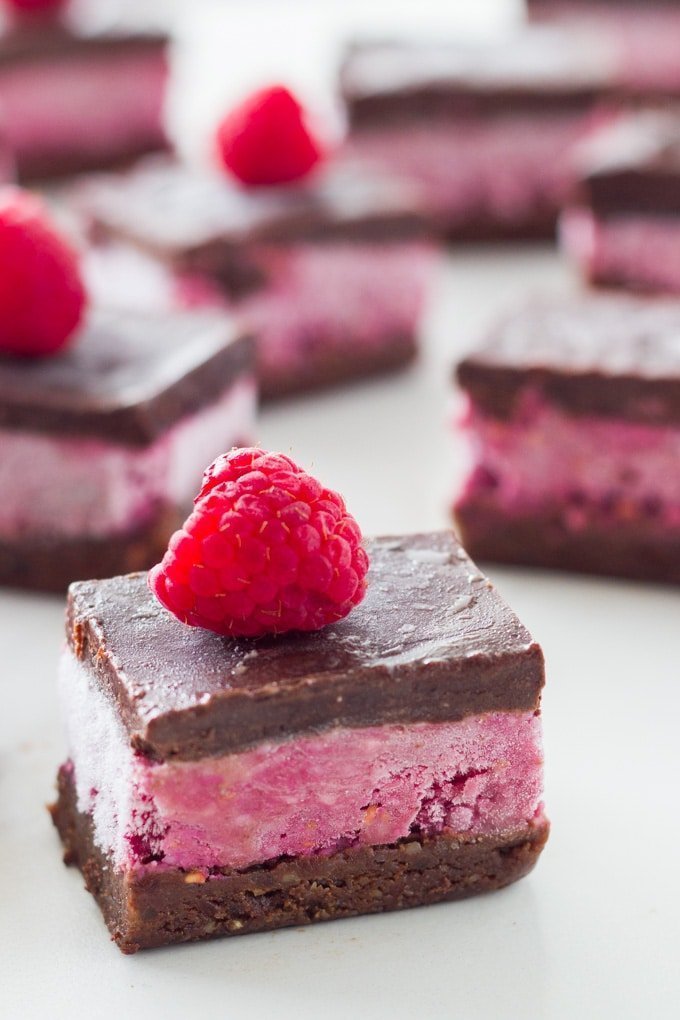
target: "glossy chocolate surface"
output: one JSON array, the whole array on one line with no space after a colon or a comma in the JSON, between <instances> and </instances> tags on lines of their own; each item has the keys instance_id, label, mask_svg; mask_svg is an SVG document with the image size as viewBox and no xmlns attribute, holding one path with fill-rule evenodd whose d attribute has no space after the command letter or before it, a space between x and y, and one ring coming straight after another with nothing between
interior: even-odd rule
<instances>
[{"instance_id":1,"label":"glossy chocolate surface","mask_svg":"<svg viewBox=\"0 0 680 1020\"><path fill-rule=\"evenodd\" d=\"M96 437L129 445L146 445L185 415L201 408L225 391L232 380L243 373L253 371L253 342L229 316L211 311L153 314L96 310L68 348L53 357L24 359L0 355L0 427L83 437Z\"/></svg>"}]
</instances>

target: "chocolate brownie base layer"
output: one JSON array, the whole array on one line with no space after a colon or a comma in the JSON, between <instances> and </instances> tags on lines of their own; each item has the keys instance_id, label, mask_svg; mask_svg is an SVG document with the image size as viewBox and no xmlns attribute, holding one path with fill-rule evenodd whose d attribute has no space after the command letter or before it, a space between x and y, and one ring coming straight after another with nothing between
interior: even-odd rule
<instances>
[{"instance_id":1,"label":"chocolate brownie base layer","mask_svg":"<svg viewBox=\"0 0 680 1020\"><path fill-rule=\"evenodd\" d=\"M410 365L417 357L417 341L414 335L395 335L380 350L372 350L355 343L348 343L343 347L336 345L325 350L310 353L304 365L298 366L291 372L263 369L258 375L262 399L271 401L283 399L296 395L306 394L398 371Z\"/></svg>"},{"instance_id":2,"label":"chocolate brownie base layer","mask_svg":"<svg viewBox=\"0 0 680 1020\"><path fill-rule=\"evenodd\" d=\"M672 287L646 280L642 277L632 276L625 272L611 271L607 269L600 271L594 267L584 267L580 270L584 283L590 288L592 293L599 293L605 295L621 291L640 298L658 300L666 298L670 295L675 296L676 292Z\"/></svg>"},{"instance_id":3,"label":"chocolate brownie base layer","mask_svg":"<svg viewBox=\"0 0 680 1020\"><path fill-rule=\"evenodd\" d=\"M546 821L502 838L483 837L468 842L448 836L413 840L385 846L349 850L326 857L287 859L242 871L228 870L205 881L201 873L175 869L130 879L113 870L106 855L94 844L90 817L77 811L72 773L61 768L58 780L59 797L50 811L63 843L65 863L80 867L88 890L95 896L113 939L124 953L171 944L274 929L453 900L504 887L531 871L548 837Z\"/></svg>"},{"instance_id":4,"label":"chocolate brownie base layer","mask_svg":"<svg viewBox=\"0 0 680 1020\"><path fill-rule=\"evenodd\" d=\"M579 531L566 530L560 509L522 517L509 516L497 507L482 500L475 500L455 509L456 522L466 549L478 560L551 569L563 569L578 573L620 577L635 580L680 584L680 533L677 529L666 534L657 526L611 520Z\"/></svg>"},{"instance_id":5,"label":"chocolate brownie base layer","mask_svg":"<svg viewBox=\"0 0 680 1020\"><path fill-rule=\"evenodd\" d=\"M163 557L170 535L181 526L186 514L173 508L166 508L153 522L133 532L95 538L51 539L30 538L16 543L0 541L0 585L14 588L63 593L72 581L96 577L109 577L121 572L147 570Z\"/></svg>"},{"instance_id":6,"label":"chocolate brownie base layer","mask_svg":"<svg viewBox=\"0 0 680 1020\"><path fill-rule=\"evenodd\" d=\"M442 236L444 240L452 244L461 243L481 244L494 243L530 243L555 240L557 227L558 209L539 211L527 219L504 221L494 217L479 217L463 223L447 224L445 214L437 216L432 225L434 231Z\"/></svg>"},{"instance_id":7,"label":"chocolate brownie base layer","mask_svg":"<svg viewBox=\"0 0 680 1020\"><path fill-rule=\"evenodd\" d=\"M16 174L21 183L40 183L44 181L60 182L80 174L102 171L125 171L131 168L137 160L155 153L170 150L170 142L159 136L157 139L149 139L123 148L117 147L115 152L105 153L79 152L72 149L65 149L59 153L42 154L38 153L19 154L16 158Z\"/></svg>"}]
</instances>

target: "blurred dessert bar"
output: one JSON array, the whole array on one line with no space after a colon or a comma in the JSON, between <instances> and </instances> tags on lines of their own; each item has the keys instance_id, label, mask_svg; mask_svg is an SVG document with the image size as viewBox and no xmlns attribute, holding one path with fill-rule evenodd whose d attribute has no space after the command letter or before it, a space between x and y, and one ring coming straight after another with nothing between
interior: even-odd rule
<instances>
[{"instance_id":1,"label":"blurred dessert bar","mask_svg":"<svg viewBox=\"0 0 680 1020\"><path fill-rule=\"evenodd\" d=\"M87 31L68 12L50 17L19 17L6 20L0 28L0 117L9 146L13 150L19 179L44 179L123 164L143 154L168 147L163 120L168 67L166 35L111 28L104 31Z\"/></svg>"},{"instance_id":2,"label":"blurred dessert bar","mask_svg":"<svg viewBox=\"0 0 680 1020\"><path fill-rule=\"evenodd\" d=\"M417 351L419 329L435 258L427 224L413 191L383 172L377 173L351 161L332 160L305 182L273 187L246 188L216 170L190 168L168 158L153 158L126 174L87 179L78 188L73 201L86 216L96 237L126 242L163 263L155 274L147 263L156 302L163 288L172 302L201 303L205 296L238 312L256 336L260 387L265 398L318 388L393 370L411 362ZM132 261L118 250L118 273Z\"/></svg>"},{"instance_id":3,"label":"blurred dessert bar","mask_svg":"<svg viewBox=\"0 0 680 1020\"><path fill-rule=\"evenodd\" d=\"M96 310L71 346L52 357L35 359L0 356L0 475L4 496L0 510L0 584L47 590L64 590L71 580L149 567L163 554L169 537L186 515L206 462L230 445L251 439L254 421L255 387L251 341L222 313L203 311L170 314L124 313Z\"/></svg>"},{"instance_id":4,"label":"blurred dessert bar","mask_svg":"<svg viewBox=\"0 0 680 1020\"><path fill-rule=\"evenodd\" d=\"M610 81L609 51L604 43L576 38L556 30L535 27L494 42L445 43L363 42L350 47L341 69L341 90L347 105L350 128L349 149L418 182L437 228L454 240L525 239L550 237L554 231L557 212L572 183L568 158L572 149L593 124L599 102L608 96Z\"/></svg>"},{"instance_id":5,"label":"blurred dessert bar","mask_svg":"<svg viewBox=\"0 0 680 1020\"><path fill-rule=\"evenodd\" d=\"M680 60L678 54L678 40L680 36L680 0L528 0L529 15L536 20L548 20L591 32L598 32L617 50L617 81L631 94L646 97L680 96Z\"/></svg>"},{"instance_id":6,"label":"blurred dessert bar","mask_svg":"<svg viewBox=\"0 0 680 1020\"><path fill-rule=\"evenodd\" d=\"M573 198L574 206L564 212L561 234L564 246L591 283L642 291L680 293L680 115L679 111L644 111L625 116L597 134L580 149L577 156L578 184Z\"/></svg>"},{"instance_id":7,"label":"blurred dessert bar","mask_svg":"<svg viewBox=\"0 0 680 1020\"><path fill-rule=\"evenodd\" d=\"M463 427L471 449L472 467L454 507L464 543L474 556L487 560L667 582L680 582L680 301L597 295L537 301L498 325L482 348L461 362L456 375L469 403Z\"/></svg>"},{"instance_id":8,"label":"blurred dessert bar","mask_svg":"<svg viewBox=\"0 0 680 1020\"><path fill-rule=\"evenodd\" d=\"M258 640L230 639L199 627L188 627L161 607L141 574L73 585L68 598L67 639L60 670L60 685L70 756L59 772L59 796L51 812L64 845L65 861L80 868L122 952L455 900L506 886L533 869L549 832L542 802L543 774L540 704L545 669L540 647L449 532L373 540L367 544L371 563L367 598L347 618L313 634L294 632Z\"/></svg>"}]
</instances>

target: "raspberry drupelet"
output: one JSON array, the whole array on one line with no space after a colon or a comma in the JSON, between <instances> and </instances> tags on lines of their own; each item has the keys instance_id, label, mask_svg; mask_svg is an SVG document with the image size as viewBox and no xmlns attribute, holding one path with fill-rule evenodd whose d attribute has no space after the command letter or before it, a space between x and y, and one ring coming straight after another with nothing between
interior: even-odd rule
<instances>
[{"instance_id":1,"label":"raspberry drupelet","mask_svg":"<svg viewBox=\"0 0 680 1020\"><path fill-rule=\"evenodd\" d=\"M181 529L173 535L163 561L149 573L149 585L161 603L183 622L229 636L254 637L287 632L316 630L345 617L365 596L368 559L358 524L347 511L342 496L325 487L286 456L253 448L235 449L216 460L206 471L193 511Z\"/></svg>"}]
</instances>

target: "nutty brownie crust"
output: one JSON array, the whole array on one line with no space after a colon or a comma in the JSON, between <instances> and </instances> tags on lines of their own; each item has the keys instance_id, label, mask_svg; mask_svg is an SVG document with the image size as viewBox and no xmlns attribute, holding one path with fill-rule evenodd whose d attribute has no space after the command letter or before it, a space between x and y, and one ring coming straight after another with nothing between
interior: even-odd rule
<instances>
[{"instance_id":1,"label":"nutty brownie crust","mask_svg":"<svg viewBox=\"0 0 680 1020\"><path fill-rule=\"evenodd\" d=\"M95 896L114 941L124 953L131 954L141 949L228 935L243 934L453 900L504 887L531 871L548 836L548 824L544 821L501 837L482 837L467 841L456 837L416 838L385 846L352 849L328 856L284 859L241 871L226 869L205 880L202 873L172 869L130 878L114 870L105 854L94 843L91 819L78 811L71 770L62 767L58 780L59 795L50 812L64 845L64 862L80 867L87 889Z\"/></svg>"},{"instance_id":2,"label":"nutty brownie crust","mask_svg":"<svg viewBox=\"0 0 680 1020\"><path fill-rule=\"evenodd\" d=\"M132 167L138 159L168 148L170 144L160 130L155 137L136 141L124 146L116 145L114 154L88 153L66 149L58 153L20 153L15 156L18 177L21 182L34 182L38 184L63 178L69 179L78 174L99 171L125 171Z\"/></svg>"},{"instance_id":3,"label":"nutty brownie crust","mask_svg":"<svg viewBox=\"0 0 680 1020\"><path fill-rule=\"evenodd\" d=\"M379 349L373 350L361 347L349 337L345 345L335 342L318 347L312 347L304 364L290 371L261 369L258 373L261 397L267 400L283 399L296 394L316 393L320 390L351 382L356 382L405 368L413 362L417 355L417 340L415 334L395 334Z\"/></svg>"},{"instance_id":4,"label":"nutty brownie crust","mask_svg":"<svg viewBox=\"0 0 680 1020\"><path fill-rule=\"evenodd\" d=\"M160 509L151 522L131 532L95 538L80 537L65 539L35 536L20 542L0 542L0 585L30 590L63 593L74 579L86 577L107 577L121 570L146 570L159 561L166 550L170 535L180 527L186 515L176 508L168 506Z\"/></svg>"},{"instance_id":5,"label":"nutty brownie crust","mask_svg":"<svg viewBox=\"0 0 680 1020\"><path fill-rule=\"evenodd\" d=\"M493 562L551 569L565 569L572 572L665 583L680 584L680 532L676 530L665 532L653 522L638 521L629 523L619 521L586 526L580 531L567 530L564 523L564 506L521 516L509 516L495 505L492 499L466 499L465 504L455 509L456 522L467 548L480 560Z\"/></svg>"}]
</instances>

